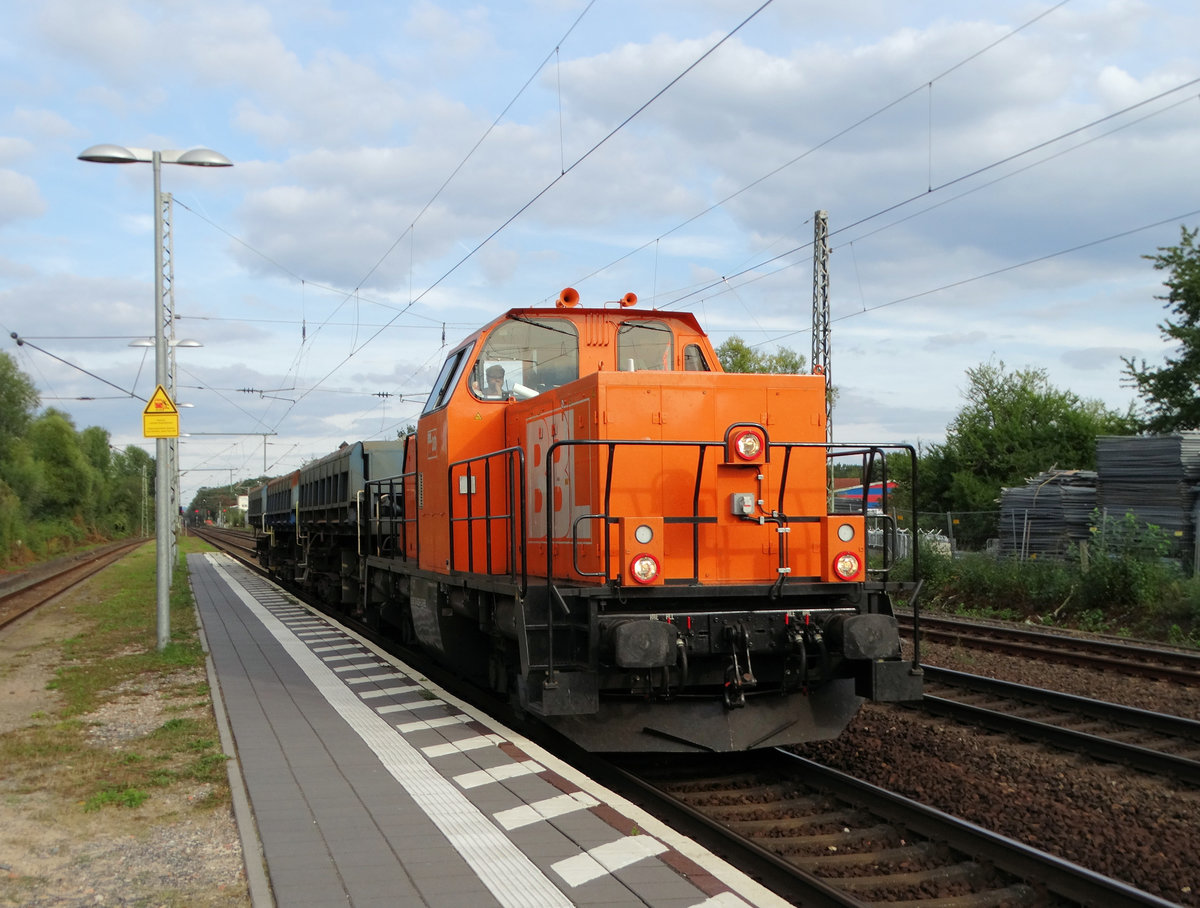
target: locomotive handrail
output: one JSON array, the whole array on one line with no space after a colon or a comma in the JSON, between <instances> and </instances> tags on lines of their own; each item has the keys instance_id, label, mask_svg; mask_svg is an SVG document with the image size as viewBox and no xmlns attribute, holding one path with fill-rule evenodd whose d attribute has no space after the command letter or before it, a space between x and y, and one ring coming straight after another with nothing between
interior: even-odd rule
<instances>
[{"instance_id":1,"label":"locomotive handrail","mask_svg":"<svg viewBox=\"0 0 1200 908\"><path fill-rule=\"evenodd\" d=\"M485 573L493 575L492 538L491 529L494 522L501 521L507 526L508 556L508 575L518 584L520 596L524 596L528 587L527 559L526 555L525 456L524 449L513 446L451 463L447 467L448 510L450 557L449 569L456 570L456 559L454 527L458 523L466 522L467 538L467 571L474 571L475 546L471 544L473 527L477 521L483 521L485 529ZM506 511L496 514L491 508L492 494L492 464L503 459L506 469L504 493ZM465 468L467 510L465 517L455 517L453 484L455 468ZM472 464L483 463L485 513L481 515L474 515L474 475Z\"/></svg>"},{"instance_id":2,"label":"locomotive handrail","mask_svg":"<svg viewBox=\"0 0 1200 908\"><path fill-rule=\"evenodd\" d=\"M579 565L579 524L587 520L596 520L601 521L607 526L610 521L604 513L579 515L572 524L572 566L574 571L582 577L601 577L607 579L608 569L598 571L586 571ZM607 533L605 533L606 546L605 551L605 560L607 564L610 551L607 545Z\"/></svg>"},{"instance_id":3,"label":"locomotive handrail","mask_svg":"<svg viewBox=\"0 0 1200 908\"><path fill-rule=\"evenodd\" d=\"M693 581L699 577L699 524L716 522L716 517L698 514L705 453L709 447L724 447L725 442L684 441L567 439L552 443L546 451L546 501L553 500L553 459L559 447L606 447L607 451L603 509L600 513L580 515L574 521L571 529L572 567L579 576L603 577L606 582L610 582L611 545L610 534L605 532L602 540L605 569L600 572L586 572L579 570L577 557L579 544L578 527L581 522L588 519L601 520L606 527L618 521L611 514L612 476L617 446L668 447L697 447L699 451L691 515L673 516L663 515L664 523L687 523L693 525ZM547 508L547 580L553 583L553 508Z\"/></svg>"},{"instance_id":4,"label":"locomotive handrail","mask_svg":"<svg viewBox=\"0 0 1200 908\"><path fill-rule=\"evenodd\" d=\"M408 483L417 481L418 475L415 470L373 480L366 480L364 486L368 493L367 498L375 516L368 529L368 549L378 554L372 540L378 523L381 536L385 521L389 531L388 536L397 540L396 549L405 559L420 562L420 509L418 505L411 518L408 513L407 502ZM410 462L410 448L414 443L415 435L409 434L403 437L401 461L402 466ZM393 512L385 518L379 511L379 504L386 493ZM408 528L410 524L414 527L415 551L409 554ZM380 491L374 495L369 494L372 488L382 491L386 486L387 492Z\"/></svg>"},{"instance_id":5,"label":"locomotive handrail","mask_svg":"<svg viewBox=\"0 0 1200 908\"><path fill-rule=\"evenodd\" d=\"M851 443L831 446L841 449L836 456L862 456L864 463L862 471L864 480L861 514L866 518L870 516L867 504L869 487L876 457L879 457L881 475L880 480L881 496L880 509L884 514L888 514L888 468L886 456L880 456L885 451L891 449L898 453L905 452L909 455L912 504L912 522L915 529L919 524L917 454L913 445L903 443L889 444L865 444ZM919 546L914 542L912 549L913 571L914 580L919 586L920 580ZM885 559L887 553L885 534Z\"/></svg>"},{"instance_id":6,"label":"locomotive handrail","mask_svg":"<svg viewBox=\"0 0 1200 908\"><path fill-rule=\"evenodd\" d=\"M696 447L698 451L691 515L664 516L664 523L690 523L693 528L693 581L699 576L699 527L701 523L714 522L715 518L698 514L706 452L709 448L724 447L726 442L676 440L563 439L552 443L546 453L545 481L546 501L553 501L554 459L558 448L579 447L603 448L607 451L602 510L598 513L577 516L571 526L572 569L582 577L603 577L606 582L611 582L611 542L608 532L604 534L603 545L604 571L587 573L578 569L578 526L587 519L600 520L607 526L617 522L610 512L615 456L618 447ZM888 486L886 450L907 451L910 456L913 497L913 523L917 523L916 496L916 451L910 444L891 445L818 442L768 442L768 448L782 449L784 454L775 516L786 522L802 522L813 518L809 515L787 515L783 508L794 449L819 448L825 451L827 459L860 456L863 460L861 471L864 493L860 511L864 519L872 518L867 503L867 493L877 463L881 471L881 510L887 514ZM552 583L554 576L554 512L548 507L546 536L547 556L547 580ZM894 547L887 544L885 533L883 568L869 569L868 573L886 574L891 565ZM913 547L913 577L919 577L919 554Z\"/></svg>"},{"instance_id":7,"label":"locomotive handrail","mask_svg":"<svg viewBox=\"0 0 1200 908\"><path fill-rule=\"evenodd\" d=\"M378 536L396 539L396 552L411 561L419 558L419 533L413 534L417 541L417 551L410 555L408 551L409 524L416 525L419 520L419 512L409 517L405 492L409 481L415 480L416 472L406 472L394 476L366 481L365 487L369 504L372 508L373 518L367 521L368 525L367 547L370 552L379 554L377 545L373 541L378 526ZM379 510L380 501L386 493L393 512L385 516Z\"/></svg>"}]
</instances>

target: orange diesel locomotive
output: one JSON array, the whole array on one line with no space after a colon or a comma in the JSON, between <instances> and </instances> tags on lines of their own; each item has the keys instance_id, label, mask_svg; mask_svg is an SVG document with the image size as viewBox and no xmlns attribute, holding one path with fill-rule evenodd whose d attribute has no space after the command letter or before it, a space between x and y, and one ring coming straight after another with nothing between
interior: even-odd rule
<instances>
[{"instance_id":1,"label":"orange diesel locomotive","mask_svg":"<svg viewBox=\"0 0 1200 908\"><path fill-rule=\"evenodd\" d=\"M636 311L634 294L603 308L579 308L576 291L567 289L554 308L513 309L455 346L445 361L413 434L394 442L359 443L301 469L293 539L280 519L262 545L263 561L340 601L341 605L508 695L526 711L593 751L730 751L823 739L839 735L865 697L888 701L920 698L920 665L904 661L890 596L914 593L914 582L891 580L888 518L830 511L829 458L859 463L864 485L886 477L887 447L827 445L823 375L724 374L707 337L690 313ZM869 530L886 541L867 560Z\"/></svg>"}]
</instances>

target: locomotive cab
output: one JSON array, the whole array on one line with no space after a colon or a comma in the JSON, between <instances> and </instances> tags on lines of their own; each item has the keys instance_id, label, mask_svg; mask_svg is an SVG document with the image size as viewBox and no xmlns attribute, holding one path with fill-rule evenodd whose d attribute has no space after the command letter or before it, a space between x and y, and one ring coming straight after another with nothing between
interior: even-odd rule
<instances>
[{"instance_id":1,"label":"locomotive cab","mask_svg":"<svg viewBox=\"0 0 1200 908\"><path fill-rule=\"evenodd\" d=\"M890 596L914 587L891 579L888 558L869 552L867 512L832 513L828 478L830 456L859 458L867 477L886 463L884 447L826 444L824 375L724 374L709 340L690 313L633 311L629 294L619 307L583 309L565 292L558 309L513 309L460 344L449 354L406 450L402 476L367 484L367 500L402 502L400 519L371 521L363 588L381 617L465 672L476 674L582 744L596 750L732 750L833 737L849 722L863 696L886 700L916 699L922 689L918 664L904 661Z\"/></svg>"}]
</instances>

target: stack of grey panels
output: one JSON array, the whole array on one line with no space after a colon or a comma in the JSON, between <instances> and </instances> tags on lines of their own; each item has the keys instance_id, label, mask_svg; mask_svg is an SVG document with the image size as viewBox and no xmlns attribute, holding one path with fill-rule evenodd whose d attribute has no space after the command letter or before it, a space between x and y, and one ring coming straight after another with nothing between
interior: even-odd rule
<instances>
[{"instance_id":1,"label":"stack of grey panels","mask_svg":"<svg viewBox=\"0 0 1200 908\"><path fill-rule=\"evenodd\" d=\"M1128 513L1134 514L1141 523L1159 527L1175 541L1175 554L1190 555L1193 549L1194 531L1192 513L1195 503L1197 485L1200 481L1200 431L1164 436L1102 436L1097 439L1097 467L1099 475L1097 502L1108 517L1119 519Z\"/></svg>"},{"instance_id":2,"label":"stack of grey panels","mask_svg":"<svg viewBox=\"0 0 1200 908\"><path fill-rule=\"evenodd\" d=\"M1089 538L1092 513L1096 506L1097 472L1052 470L1039 474L1020 487L1002 489L999 534L999 553L1023 558L1038 557L1063 557L1072 545Z\"/></svg>"}]
</instances>

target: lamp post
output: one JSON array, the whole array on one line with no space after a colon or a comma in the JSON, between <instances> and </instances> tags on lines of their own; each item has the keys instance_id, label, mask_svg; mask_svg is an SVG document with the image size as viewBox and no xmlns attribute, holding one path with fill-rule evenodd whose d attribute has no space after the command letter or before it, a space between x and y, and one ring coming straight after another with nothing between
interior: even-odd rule
<instances>
[{"instance_id":1,"label":"lamp post","mask_svg":"<svg viewBox=\"0 0 1200 908\"><path fill-rule=\"evenodd\" d=\"M161 163L170 163L183 165L224 167L233 165L228 158L210 149L200 148L185 151L132 148L109 144L91 146L77 156L80 160L101 163L151 163L153 170L155 245L155 371L157 384L165 388L167 384L167 342L164 329L163 276L163 222L161 180ZM169 600L171 568L170 560L172 519L170 512L170 480L168 438L158 437L156 441L155 510L156 545L156 592L157 648L160 652L166 648L170 638Z\"/></svg>"}]
</instances>

